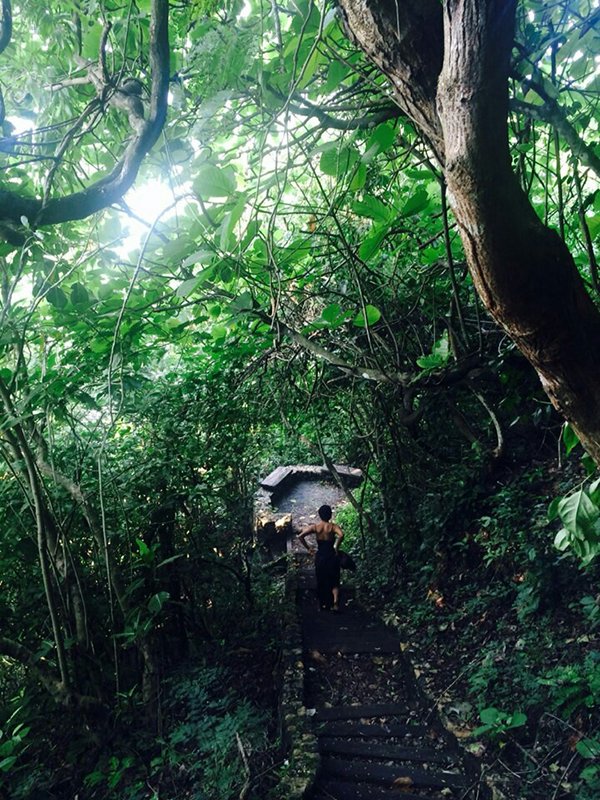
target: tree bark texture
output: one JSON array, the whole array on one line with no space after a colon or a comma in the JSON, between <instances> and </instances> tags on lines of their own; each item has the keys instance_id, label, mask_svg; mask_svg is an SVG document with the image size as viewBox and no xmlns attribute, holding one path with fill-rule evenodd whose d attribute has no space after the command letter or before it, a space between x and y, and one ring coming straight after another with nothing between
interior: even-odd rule
<instances>
[{"instance_id":1,"label":"tree bark texture","mask_svg":"<svg viewBox=\"0 0 600 800\"><path fill-rule=\"evenodd\" d=\"M396 2L392 0L339 0L345 27L351 37L391 81L396 100L428 141L445 174L449 201L457 222L473 282L490 316L501 326L535 368L553 405L573 426L587 451L600 465L600 315L589 295L567 246L554 231L541 223L511 168L508 135L508 77L514 33L517 0L444 0ZM443 43L437 34L443 27Z\"/></svg>"}]
</instances>

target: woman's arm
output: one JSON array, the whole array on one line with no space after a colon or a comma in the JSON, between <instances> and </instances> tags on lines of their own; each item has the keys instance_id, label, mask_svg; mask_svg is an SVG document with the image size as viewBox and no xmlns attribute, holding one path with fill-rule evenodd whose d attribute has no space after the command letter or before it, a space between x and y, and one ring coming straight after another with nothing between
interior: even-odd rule
<instances>
[{"instance_id":1,"label":"woman's arm","mask_svg":"<svg viewBox=\"0 0 600 800\"><path fill-rule=\"evenodd\" d=\"M340 545L344 538L344 534L340 527L334 524L333 528L335 535L335 540L334 549L337 555L339 551Z\"/></svg>"},{"instance_id":2,"label":"woman's arm","mask_svg":"<svg viewBox=\"0 0 600 800\"><path fill-rule=\"evenodd\" d=\"M310 552L314 551L314 547L312 548L306 543L305 538L306 536L311 534L316 533L315 525L311 525L305 529L299 534L298 533L298 538L306 549L306 550Z\"/></svg>"}]
</instances>

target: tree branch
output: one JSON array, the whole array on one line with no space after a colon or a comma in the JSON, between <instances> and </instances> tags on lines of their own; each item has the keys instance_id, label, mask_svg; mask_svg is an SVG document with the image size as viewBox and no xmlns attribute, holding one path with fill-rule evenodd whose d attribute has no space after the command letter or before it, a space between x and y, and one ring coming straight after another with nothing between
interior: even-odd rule
<instances>
[{"instance_id":1,"label":"tree branch","mask_svg":"<svg viewBox=\"0 0 600 800\"><path fill-rule=\"evenodd\" d=\"M12 12L10 0L2 0L1 8L0 31L0 54L4 51L10 42L12 34ZM4 124L5 116L5 105L2 91L0 86L0 125Z\"/></svg>"},{"instance_id":2,"label":"tree branch","mask_svg":"<svg viewBox=\"0 0 600 800\"><path fill-rule=\"evenodd\" d=\"M515 99L510 99L510 109L525 114L534 120L548 124L555 128L569 146L572 152L580 161L583 165L589 167L600 177L600 157L596 154L592 145L585 142L579 135L567 118L565 113L556 102L547 96L544 105L538 106Z\"/></svg>"},{"instance_id":3,"label":"tree branch","mask_svg":"<svg viewBox=\"0 0 600 800\"><path fill-rule=\"evenodd\" d=\"M51 695L56 702L62 705L70 705L74 704L83 709L104 708L103 704L96 698L79 694L67 689L49 664L42 657L38 657L25 646L8 638L0 636L0 653L20 663L32 671L43 686Z\"/></svg>"},{"instance_id":4,"label":"tree branch","mask_svg":"<svg viewBox=\"0 0 600 800\"><path fill-rule=\"evenodd\" d=\"M390 106L382 110L364 116L357 119L339 119L327 113L315 105L303 100L307 106L306 108L290 103L289 109L299 115L309 117L316 117L321 123L323 127L341 130L360 130L369 129L381 123L391 119L395 119L404 114L398 106Z\"/></svg>"},{"instance_id":5,"label":"tree branch","mask_svg":"<svg viewBox=\"0 0 600 800\"><path fill-rule=\"evenodd\" d=\"M22 215L31 220L37 219L38 226L51 225L72 220L82 219L118 201L134 182L143 159L158 139L166 120L170 53L168 37L168 0L152 0L152 11L150 31L150 59L152 82L149 119L139 125L122 158L115 166L109 175L81 191L63 197L50 199L42 212L42 200L23 197L7 190L0 190L0 221L19 225ZM0 230L0 235L7 235L5 230ZM122 94L117 89L116 96Z\"/></svg>"}]
</instances>

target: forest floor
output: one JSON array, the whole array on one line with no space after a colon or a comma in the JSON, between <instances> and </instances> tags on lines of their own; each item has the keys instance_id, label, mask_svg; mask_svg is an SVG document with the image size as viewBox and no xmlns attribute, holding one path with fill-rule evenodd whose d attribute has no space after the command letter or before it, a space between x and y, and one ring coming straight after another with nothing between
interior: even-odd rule
<instances>
[{"instance_id":1,"label":"forest floor","mask_svg":"<svg viewBox=\"0 0 600 800\"><path fill-rule=\"evenodd\" d=\"M446 725L469 752L474 753L503 797L533 800L593 800L600 797L598 758L600 754L600 631L597 627L598 594L594 574L584 571L571 559L557 556L552 547L553 534L546 520L547 503L582 478L577 470L557 470L554 463L540 467L505 482L488 506L481 502L477 510L483 515L467 532L428 579L405 568L399 570L395 583L377 592L365 587L365 600L388 621L398 627L410 648L410 658L422 687L434 702ZM506 513L505 531L527 525L533 550L524 553L516 532L507 548L495 554L489 520ZM474 736L475 729L491 719L491 728Z\"/></svg>"},{"instance_id":2,"label":"forest floor","mask_svg":"<svg viewBox=\"0 0 600 800\"><path fill-rule=\"evenodd\" d=\"M599 747L597 706L600 701L600 636L582 603L582 596L594 599L594 581L557 559L543 542L553 539L546 527L546 498L555 496L581 477L576 469L557 470L553 464L542 464L527 474L509 478L497 493L505 509L480 504L479 514L507 514L506 526L516 524L512 516L522 512L541 542L524 563L516 545L484 561L472 531L431 582L419 575L399 574L393 585L379 587L365 580L361 601L399 629L422 687L464 749L478 758L499 795L526 800L592 800L600 795L591 758ZM329 705L386 702L397 689L387 678L387 659L363 653L344 658L325 654L309 667L307 690L314 695L314 675L319 674L318 702ZM313 522L322 501L341 508L346 503L341 491L335 501L328 492L338 487L308 481L291 490L278 505L279 512L291 513L297 530ZM482 711L486 720L496 718L489 731L473 735L482 722ZM493 537L481 531L477 534L492 549ZM292 549L302 551L296 540Z\"/></svg>"}]
</instances>

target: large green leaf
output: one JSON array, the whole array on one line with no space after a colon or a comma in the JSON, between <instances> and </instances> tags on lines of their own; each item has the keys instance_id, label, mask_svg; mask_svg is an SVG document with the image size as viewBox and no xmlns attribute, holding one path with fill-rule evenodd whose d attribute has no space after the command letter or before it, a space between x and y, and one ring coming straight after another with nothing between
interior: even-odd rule
<instances>
[{"instance_id":1,"label":"large green leaf","mask_svg":"<svg viewBox=\"0 0 600 800\"><path fill-rule=\"evenodd\" d=\"M340 61L334 60L331 64L328 71L327 80L324 87L324 92L327 94L338 88L340 84L348 74L350 70L349 65Z\"/></svg>"},{"instance_id":2,"label":"large green leaf","mask_svg":"<svg viewBox=\"0 0 600 800\"><path fill-rule=\"evenodd\" d=\"M390 225L384 225L377 228L373 234L362 242L359 248L359 255L361 259L367 261L380 249L381 245L390 230Z\"/></svg>"},{"instance_id":3,"label":"large green leaf","mask_svg":"<svg viewBox=\"0 0 600 800\"><path fill-rule=\"evenodd\" d=\"M367 142L365 152L362 157L362 162L368 164L380 153L390 148L393 144L396 137L396 133L393 124L388 122L380 124L375 129Z\"/></svg>"},{"instance_id":4,"label":"large green leaf","mask_svg":"<svg viewBox=\"0 0 600 800\"><path fill-rule=\"evenodd\" d=\"M570 424L567 422L563 428L562 437L563 442L565 445L567 456L575 446L579 443L579 439L576 433Z\"/></svg>"},{"instance_id":5,"label":"large green leaf","mask_svg":"<svg viewBox=\"0 0 600 800\"><path fill-rule=\"evenodd\" d=\"M233 234L235 227L242 217L246 203L246 197L243 193L238 199L233 208L224 215L220 230L220 247L222 251L229 251L233 248L235 241Z\"/></svg>"},{"instance_id":6,"label":"large green leaf","mask_svg":"<svg viewBox=\"0 0 600 800\"><path fill-rule=\"evenodd\" d=\"M393 210L384 203L379 198L369 195L365 195L362 200L354 202L352 206L353 212L359 215L367 217L377 222L389 222L393 214Z\"/></svg>"},{"instance_id":7,"label":"large green leaf","mask_svg":"<svg viewBox=\"0 0 600 800\"><path fill-rule=\"evenodd\" d=\"M448 337L448 333L446 330L440 339L436 342L430 355L421 356L416 360L418 366L425 370L438 369L444 366L449 360L451 353Z\"/></svg>"},{"instance_id":8,"label":"large green leaf","mask_svg":"<svg viewBox=\"0 0 600 800\"><path fill-rule=\"evenodd\" d=\"M176 295L180 297L186 297L192 294L199 285L212 277L216 269L216 265L210 265L204 269L194 277L182 282L177 288Z\"/></svg>"},{"instance_id":9,"label":"large green leaf","mask_svg":"<svg viewBox=\"0 0 600 800\"><path fill-rule=\"evenodd\" d=\"M59 287L54 287L47 292L46 297L49 303L57 308L61 309L65 307L68 303L68 299L64 291Z\"/></svg>"},{"instance_id":10,"label":"large green leaf","mask_svg":"<svg viewBox=\"0 0 600 800\"><path fill-rule=\"evenodd\" d=\"M401 210L401 214L404 216L411 216L424 210L429 205L430 199L427 190L421 187L409 198Z\"/></svg>"},{"instance_id":11,"label":"large green leaf","mask_svg":"<svg viewBox=\"0 0 600 800\"><path fill-rule=\"evenodd\" d=\"M581 489L563 498L558 506L558 514L566 529L573 535L581 539L596 539L595 524L600 516L600 511L590 498L585 489Z\"/></svg>"},{"instance_id":12,"label":"large green leaf","mask_svg":"<svg viewBox=\"0 0 600 800\"><path fill-rule=\"evenodd\" d=\"M363 188L366 182L367 172L366 168L364 164L360 163L357 168L353 178L350 184L350 190L357 191Z\"/></svg>"},{"instance_id":13,"label":"large green leaf","mask_svg":"<svg viewBox=\"0 0 600 800\"><path fill-rule=\"evenodd\" d=\"M336 177L341 177L352 168L359 158L359 154L356 149L343 146L339 149L337 146L326 150L321 154L320 163L320 167L321 171L328 175Z\"/></svg>"},{"instance_id":14,"label":"large green leaf","mask_svg":"<svg viewBox=\"0 0 600 800\"><path fill-rule=\"evenodd\" d=\"M341 312L341 308L338 303L334 303L327 306L323 311L321 315L324 320L331 323L335 321Z\"/></svg>"},{"instance_id":15,"label":"large green leaf","mask_svg":"<svg viewBox=\"0 0 600 800\"><path fill-rule=\"evenodd\" d=\"M160 612L165 602L170 598L169 592L165 591L161 591L153 595L148 602L148 610L153 614Z\"/></svg>"},{"instance_id":16,"label":"large green leaf","mask_svg":"<svg viewBox=\"0 0 600 800\"><path fill-rule=\"evenodd\" d=\"M356 316L353 321L353 325L360 327L366 327L367 322L369 326L376 324L381 317L381 312L375 307L371 305L366 305L363 313L362 309Z\"/></svg>"},{"instance_id":17,"label":"large green leaf","mask_svg":"<svg viewBox=\"0 0 600 800\"><path fill-rule=\"evenodd\" d=\"M87 304L89 301L89 296L87 291L85 287L80 283L76 283L72 285L70 298L73 305L83 304Z\"/></svg>"},{"instance_id":18,"label":"large green leaf","mask_svg":"<svg viewBox=\"0 0 600 800\"><path fill-rule=\"evenodd\" d=\"M204 164L200 168L192 184L194 191L203 198L216 197L228 197L235 191L236 185L235 179L230 170L224 170L212 164Z\"/></svg>"}]
</instances>

